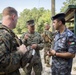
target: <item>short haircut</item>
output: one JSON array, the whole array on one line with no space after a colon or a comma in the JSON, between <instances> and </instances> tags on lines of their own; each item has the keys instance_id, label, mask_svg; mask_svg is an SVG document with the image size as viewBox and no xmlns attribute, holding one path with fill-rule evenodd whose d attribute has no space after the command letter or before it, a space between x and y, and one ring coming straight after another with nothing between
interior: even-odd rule
<instances>
[{"instance_id":1,"label":"short haircut","mask_svg":"<svg viewBox=\"0 0 76 75\"><path fill-rule=\"evenodd\" d=\"M57 18L57 20L63 22L61 23L65 25L65 18Z\"/></svg>"},{"instance_id":2,"label":"short haircut","mask_svg":"<svg viewBox=\"0 0 76 75\"><path fill-rule=\"evenodd\" d=\"M16 9L12 7L6 7L3 11L3 16L10 15L10 17L13 13L14 14L18 15Z\"/></svg>"},{"instance_id":3,"label":"short haircut","mask_svg":"<svg viewBox=\"0 0 76 75\"><path fill-rule=\"evenodd\" d=\"M52 17L52 21L53 20L57 19L55 20L60 21L64 24L65 24L65 14L64 13L60 13L55 15Z\"/></svg>"}]
</instances>

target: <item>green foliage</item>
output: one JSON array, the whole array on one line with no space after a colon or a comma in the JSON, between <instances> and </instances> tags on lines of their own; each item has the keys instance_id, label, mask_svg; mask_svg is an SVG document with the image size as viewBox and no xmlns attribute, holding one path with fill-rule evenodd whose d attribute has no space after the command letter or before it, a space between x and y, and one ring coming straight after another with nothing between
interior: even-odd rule
<instances>
[{"instance_id":1,"label":"green foliage","mask_svg":"<svg viewBox=\"0 0 76 75\"><path fill-rule=\"evenodd\" d=\"M2 20L2 13L0 13L0 20Z\"/></svg>"},{"instance_id":2,"label":"green foliage","mask_svg":"<svg viewBox=\"0 0 76 75\"><path fill-rule=\"evenodd\" d=\"M15 33L20 34L27 31L26 21L32 19L36 20L35 21L35 25L36 31L40 32L41 33L43 31L44 27L44 23L48 22L49 24L51 21L50 16L51 18L51 14L50 10L45 10L43 7L38 9L36 8L34 8L30 10L31 9L24 9L20 14L17 25L16 29L15 30L14 29Z\"/></svg>"},{"instance_id":3,"label":"green foliage","mask_svg":"<svg viewBox=\"0 0 76 75\"><path fill-rule=\"evenodd\" d=\"M20 15L18 21L17 26L15 30L17 34L20 34L26 31L27 30L26 27L26 21L31 17L27 15L29 15L30 14L30 10L28 9L24 9L24 11L20 13Z\"/></svg>"},{"instance_id":4,"label":"green foliage","mask_svg":"<svg viewBox=\"0 0 76 75\"><path fill-rule=\"evenodd\" d=\"M67 1L63 2L63 7L61 8L61 12L65 12L67 9L69 5L76 5L76 0L65 0ZM69 28L73 28L74 26L74 24L72 23L66 23L66 26Z\"/></svg>"},{"instance_id":5,"label":"green foliage","mask_svg":"<svg viewBox=\"0 0 76 75\"><path fill-rule=\"evenodd\" d=\"M29 19L34 19L35 21L35 27L36 29L35 30L41 33L41 31L42 33L44 29L44 25L46 22L50 24L51 22L51 11L50 10L46 10L42 7L38 9L34 7L33 9L25 9L20 13L17 24L16 29L15 27L14 32L17 34L21 34L27 31L26 21L31 20ZM0 14L0 21L2 18L2 14Z\"/></svg>"},{"instance_id":6,"label":"green foliage","mask_svg":"<svg viewBox=\"0 0 76 75\"><path fill-rule=\"evenodd\" d=\"M68 5L76 5L76 0L65 0L67 1L63 2L63 7L61 8L61 12L63 12L67 9Z\"/></svg>"}]
</instances>

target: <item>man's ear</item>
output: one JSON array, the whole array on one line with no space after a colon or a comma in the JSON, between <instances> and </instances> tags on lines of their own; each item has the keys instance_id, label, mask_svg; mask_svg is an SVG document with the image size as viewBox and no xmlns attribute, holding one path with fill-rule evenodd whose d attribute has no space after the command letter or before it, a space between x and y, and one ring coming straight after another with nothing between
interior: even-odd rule
<instances>
[{"instance_id":1,"label":"man's ear","mask_svg":"<svg viewBox=\"0 0 76 75\"><path fill-rule=\"evenodd\" d=\"M12 20L14 20L15 16L15 14L12 15Z\"/></svg>"},{"instance_id":2,"label":"man's ear","mask_svg":"<svg viewBox=\"0 0 76 75\"><path fill-rule=\"evenodd\" d=\"M59 25L63 24L62 23L62 21L59 21Z\"/></svg>"}]
</instances>

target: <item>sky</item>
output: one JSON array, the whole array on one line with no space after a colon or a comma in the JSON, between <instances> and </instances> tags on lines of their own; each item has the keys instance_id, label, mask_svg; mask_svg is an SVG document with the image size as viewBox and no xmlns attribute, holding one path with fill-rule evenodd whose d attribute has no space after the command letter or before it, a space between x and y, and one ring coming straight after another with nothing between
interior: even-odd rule
<instances>
[{"instance_id":1,"label":"sky","mask_svg":"<svg viewBox=\"0 0 76 75\"><path fill-rule=\"evenodd\" d=\"M18 12L18 13L22 12L25 8L30 9L34 8L35 6L37 8L44 7L44 9L48 9L51 10L51 0L0 0L0 13L2 13L3 9L6 7L11 6L15 8ZM55 0L55 5L56 11L55 9L56 13L59 13L62 6L63 6L63 2L67 1L65 0Z\"/></svg>"}]
</instances>

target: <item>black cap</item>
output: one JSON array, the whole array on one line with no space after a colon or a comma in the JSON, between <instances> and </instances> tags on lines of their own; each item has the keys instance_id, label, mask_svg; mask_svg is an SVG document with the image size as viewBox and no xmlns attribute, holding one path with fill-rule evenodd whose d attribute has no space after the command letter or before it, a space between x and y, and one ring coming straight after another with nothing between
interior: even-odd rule
<instances>
[{"instance_id":1,"label":"black cap","mask_svg":"<svg viewBox=\"0 0 76 75\"><path fill-rule=\"evenodd\" d=\"M64 13L60 13L55 15L52 17L52 20L63 18L65 18L65 14Z\"/></svg>"},{"instance_id":2,"label":"black cap","mask_svg":"<svg viewBox=\"0 0 76 75\"><path fill-rule=\"evenodd\" d=\"M27 25L34 26L35 24L34 25L34 20L28 20L27 23Z\"/></svg>"}]
</instances>

